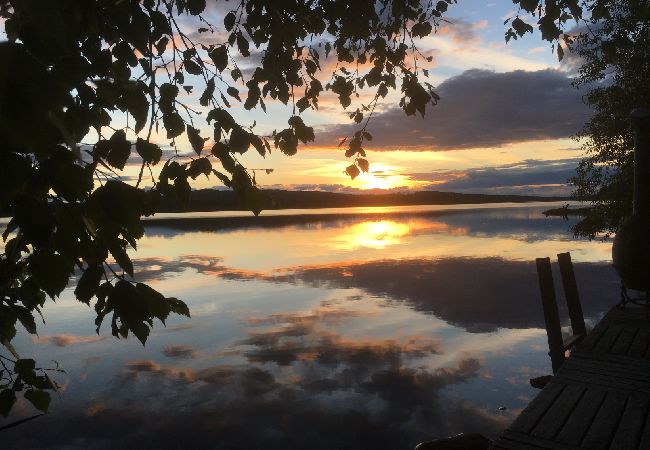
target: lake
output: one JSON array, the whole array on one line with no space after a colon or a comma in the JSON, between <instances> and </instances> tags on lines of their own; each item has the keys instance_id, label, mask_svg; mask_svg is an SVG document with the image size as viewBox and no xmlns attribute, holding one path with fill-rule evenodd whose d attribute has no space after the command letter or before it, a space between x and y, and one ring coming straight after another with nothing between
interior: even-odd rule
<instances>
[{"instance_id":1,"label":"lake","mask_svg":"<svg viewBox=\"0 0 650 450\"><path fill-rule=\"evenodd\" d=\"M136 338L118 340L110 335L110 322L95 334L94 310L76 301L68 288L56 303L48 301L38 338L23 332L13 341L18 352L44 366L59 364L67 373L54 375L63 388L46 415L2 432L2 448L328 449L412 449L418 442L465 432L478 432L494 438L538 392L529 386L529 378L551 373L534 259L571 251L587 323L593 324L618 301L618 279L610 264L611 243L573 239L568 229L574 220L544 217L540 212L555 205L547 204L507 204L267 212L257 219L221 213L176 215L147 223L146 234L133 256L137 280L146 282L166 295L181 298L189 305L192 318L171 317L165 326L157 323L144 348ZM36 414L32 406L21 400L7 420L0 419L0 426ZM558 270L553 266L561 313L568 325Z\"/></svg>"}]
</instances>

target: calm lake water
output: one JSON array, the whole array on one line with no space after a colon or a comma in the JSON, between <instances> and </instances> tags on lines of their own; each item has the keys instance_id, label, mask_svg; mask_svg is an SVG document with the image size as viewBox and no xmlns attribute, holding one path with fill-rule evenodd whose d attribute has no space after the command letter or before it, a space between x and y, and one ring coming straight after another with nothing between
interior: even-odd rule
<instances>
[{"instance_id":1,"label":"calm lake water","mask_svg":"<svg viewBox=\"0 0 650 450\"><path fill-rule=\"evenodd\" d=\"M587 322L594 324L617 300L618 282L610 263L611 243L574 240L567 229L573 222L541 215L546 204L363 209L365 214L345 215L340 211L322 211L269 213L259 218L217 217L189 220L192 216L148 224L146 235L134 256L139 281L145 281L166 295L179 297L188 303L193 318L171 317L165 326L156 323L145 348L134 338L118 340L110 335L110 323L95 334L93 310L75 301L69 288L56 303L48 302L37 338L21 333L13 342L20 353L44 366L55 359L66 372L55 377L65 388L53 399L49 414L1 433L2 448L75 448L354 449L412 449L417 442L471 431L495 437L537 393L528 383L529 378L551 373L535 268L534 258L571 251ZM0 419L0 426L36 413L22 400L7 420ZM553 267L561 307L560 277Z\"/></svg>"}]
</instances>

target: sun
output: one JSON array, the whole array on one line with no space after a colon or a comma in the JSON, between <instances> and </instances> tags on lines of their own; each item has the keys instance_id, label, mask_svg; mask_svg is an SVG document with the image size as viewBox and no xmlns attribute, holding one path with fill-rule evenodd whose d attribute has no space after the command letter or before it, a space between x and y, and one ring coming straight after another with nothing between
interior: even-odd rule
<instances>
[{"instance_id":1,"label":"sun","mask_svg":"<svg viewBox=\"0 0 650 450\"><path fill-rule=\"evenodd\" d=\"M410 188L417 187L420 183L410 179L410 177L399 173L399 168L392 166L377 164L373 164L370 171L366 173L362 173L356 178L347 183L348 186L363 190L379 189L386 190L397 188Z\"/></svg>"}]
</instances>

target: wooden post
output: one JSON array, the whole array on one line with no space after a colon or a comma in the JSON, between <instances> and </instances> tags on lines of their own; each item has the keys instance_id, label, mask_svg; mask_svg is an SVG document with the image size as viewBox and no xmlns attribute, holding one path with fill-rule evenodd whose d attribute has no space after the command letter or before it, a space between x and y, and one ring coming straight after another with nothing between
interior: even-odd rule
<instances>
[{"instance_id":1,"label":"wooden post","mask_svg":"<svg viewBox=\"0 0 650 450\"><path fill-rule=\"evenodd\" d=\"M543 309L549 348L549 354L551 358L553 372L556 373L564 361L564 349L559 316L556 300L551 268L550 258L536 258L537 271L542 299Z\"/></svg>"},{"instance_id":2,"label":"wooden post","mask_svg":"<svg viewBox=\"0 0 650 450\"><path fill-rule=\"evenodd\" d=\"M562 279L563 287L565 295L571 323L572 331L574 335L586 335L586 329L576 281L570 254L569 252L557 254Z\"/></svg>"}]
</instances>

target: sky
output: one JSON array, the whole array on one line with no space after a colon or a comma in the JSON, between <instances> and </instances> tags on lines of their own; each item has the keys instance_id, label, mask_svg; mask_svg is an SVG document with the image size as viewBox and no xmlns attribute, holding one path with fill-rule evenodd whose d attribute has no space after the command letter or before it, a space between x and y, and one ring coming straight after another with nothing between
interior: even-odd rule
<instances>
[{"instance_id":1,"label":"sky","mask_svg":"<svg viewBox=\"0 0 650 450\"><path fill-rule=\"evenodd\" d=\"M571 86L571 78L576 75L575 65L559 62L549 43L542 40L539 32L506 44L504 20L516 14L512 0L459 0L447 13L448 23L441 25L436 34L420 40L419 46L422 53L433 57L432 62L421 61L428 70L428 78L441 98L436 106L428 108L425 117L405 115L399 106L399 92L392 92L380 103L368 129L375 139L365 145L371 170L352 181L343 171L352 162L344 156L345 146L338 148L339 139L359 129L349 116L358 106L364 95L344 111L335 95L325 92L321 95L319 111L306 110L301 116L308 125L315 127L316 141L308 145L301 145L297 155L289 157L276 150L264 158L251 150L239 160L250 169L274 169L269 173L263 170L256 171L256 180L262 188L302 189L346 192L371 189L424 190L501 194L567 195L572 191L566 180L572 176L582 153L579 143L571 138L589 118L590 112L581 100L585 93ZM259 110L245 111L241 102L233 101L229 111L242 125L256 124L254 132L268 135L287 126L286 122L291 115L291 108L269 100L266 114ZM229 5L208 8L205 15L212 24L220 24ZM197 179L193 188L220 187L214 177ZM198 98L203 89L192 92L183 98L192 107L199 109ZM187 32L198 36L196 23L187 18L181 23ZM211 127L202 118L196 122L204 137L211 135ZM255 68L255 51L253 57L241 64L245 75ZM192 152L188 141L184 138L178 140L179 150ZM135 158L127 172L136 177L139 165ZM162 145L168 144L162 133L155 138ZM237 85L240 92L245 95L245 86Z\"/></svg>"},{"instance_id":2,"label":"sky","mask_svg":"<svg viewBox=\"0 0 650 450\"><path fill-rule=\"evenodd\" d=\"M318 129L315 145L300 149L298 155L289 158L277 151L264 161L251 161L251 165L275 169L271 174L260 173L256 180L264 186L285 188L345 191L352 189L387 188L431 189L448 191L511 194L564 195L572 191L566 183L582 154L579 143L571 139L590 116L580 97L584 94L570 85L574 69L559 63L549 44L537 34L505 44L503 20L516 14L511 0L487 2L480 0L461 0L449 8L448 15L451 23L443 25L437 34L420 41L421 52L434 56L429 68L429 79L442 99L424 117L406 116L398 106L398 93L387 97L379 114L370 122L369 129L374 138L368 149L370 172L351 181L343 172L348 162L337 145L338 139L357 129L332 96L322 99L319 113L305 113L305 121ZM263 127L267 122L261 118L256 121ZM354 104L347 109L354 111Z\"/></svg>"}]
</instances>

